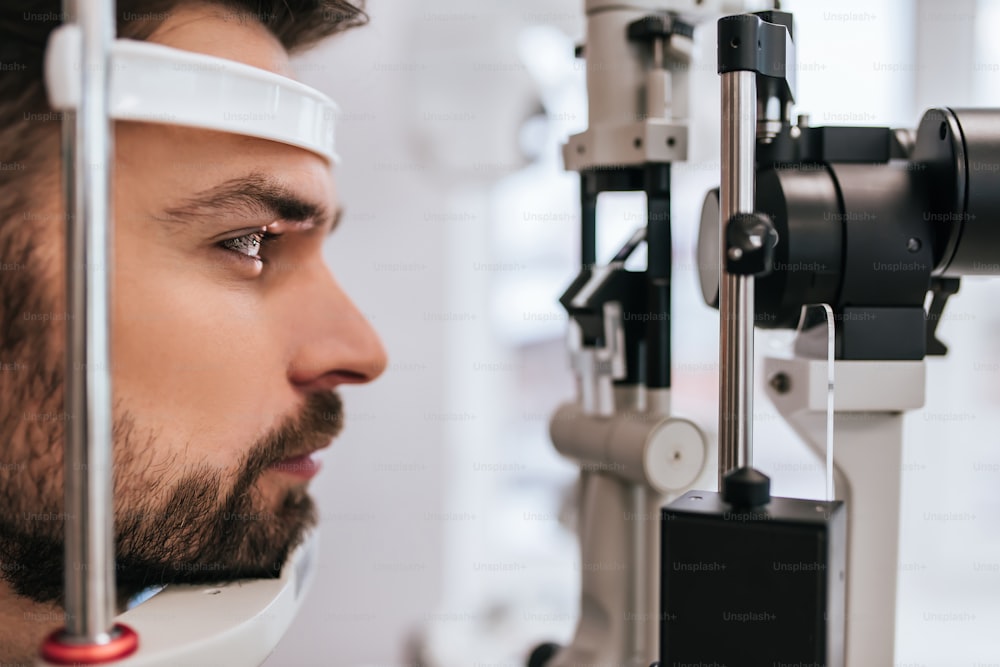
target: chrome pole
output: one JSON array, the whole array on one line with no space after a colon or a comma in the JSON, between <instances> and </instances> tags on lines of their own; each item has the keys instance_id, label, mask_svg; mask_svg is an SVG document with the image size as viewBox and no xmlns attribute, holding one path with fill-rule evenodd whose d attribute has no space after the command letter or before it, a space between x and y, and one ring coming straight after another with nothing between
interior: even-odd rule
<instances>
[{"instance_id":1,"label":"chrome pole","mask_svg":"<svg viewBox=\"0 0 1000 667\"><path fill-rule=\"evenodd\" d=\"M719 449L719 490L724 475L734 468L752 465L754 282L751 276L730 275L726 271L726 223L734 214L754 212L755 181L756 97L756 74L749 70L722 73L722 132L720 224L720 380Z\"/></svg>"},{"instance_id":2,"label":"chrome pole","mask_svg":"<svg viewBox=\"0 0 1000 667\"><path fill-rule=\"evenodd\" d=\"M77 112L67 112L63 118L64 185L66 213L66 287L68 316L66 331L66 402L68 415L65 448L65 600L66 620L63 642L100 645L111 641L115 594L113 526L112 411L110 325L112 240L111 162L113 158L113 123L109 114L109 86L112 42L115 34L114 0L63 0L67 21L79 25L82 43L76 72L81 78L81 100Z\"/></svg>"}]
</instances>

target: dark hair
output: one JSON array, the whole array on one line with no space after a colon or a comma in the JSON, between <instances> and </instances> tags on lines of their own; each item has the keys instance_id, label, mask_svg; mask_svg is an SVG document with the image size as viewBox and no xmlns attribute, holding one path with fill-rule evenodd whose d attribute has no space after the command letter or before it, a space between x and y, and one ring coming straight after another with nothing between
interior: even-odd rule
<instances>
[{"instance_id":1,"label":"dark hair","mask_svg":"<svg viewBox=\"0 0 1000 667\"><path fill-rule=\"evenodd\" d=\"M40 271L37 232L43 221L31 214L33 194L43 185L56 183L59 174L58 157L60 114L54 113L48 103L43 80L43 58L49 34L64 21L60 0L0 0L0 263L22 269L0 272L0 352L19 348L32 334L19 321L24 300L37 293L44 281ZM327 36L367 23L363 0L147 0L117 0L117 36L144 41L167 20L173 10L192 3L219 6L241 21L257 21L270 31L289 53L301 52Z\"/></svg>"}]
</instances>

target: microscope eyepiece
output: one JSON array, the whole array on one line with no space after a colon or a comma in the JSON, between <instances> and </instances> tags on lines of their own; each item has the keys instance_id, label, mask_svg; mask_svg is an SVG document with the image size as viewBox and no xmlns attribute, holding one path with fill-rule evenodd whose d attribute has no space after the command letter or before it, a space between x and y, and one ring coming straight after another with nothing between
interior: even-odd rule
<instances>
[{"instance_id":1,"label":"microscope eyepiece","mask_svg":"<svg viewBox=\"0 0 1000 667\"><path fill-rule=\"evenodd\" d=\"M920 122L911 162L929 196L926 218L933 224L937 274L953 277L969 275L1000 275L1000 109L955 109L941 108L929 110Z\"/></svg>"}]
</instances>

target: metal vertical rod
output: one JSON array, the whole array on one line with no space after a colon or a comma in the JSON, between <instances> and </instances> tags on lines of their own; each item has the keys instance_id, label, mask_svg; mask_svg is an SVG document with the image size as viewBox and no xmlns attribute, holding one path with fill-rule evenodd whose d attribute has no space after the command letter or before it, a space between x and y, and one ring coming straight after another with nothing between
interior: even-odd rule
<instances>
[{"instance_id":1,"label":"metal vertical rod","mask_svg":"<svg viewBox=\"0 0 1000 667\"><path fill-rule=\"evenodd\" d=\"M719 489L725 474L734 468L752 465L754 283L752 277L731 275L725 272L725 225L730 218L739 213L752 213L754 209L755 183L756 96L756 73L748 71L722 73L722 123L720 252L724 255L720 258L720 404L719 427Z\"/></svg>"},{"instance_id":2,"label":"metal vertical rod","mask_svg":"<svg viewBox=\"0 0 1000 667\"><path fill-rule=\"evenodd\" d=\"M113 123L109 116L110 53L115 31L114 0L63 0L67 18L79 27L82 45L76 73L81 77L81 100L78 110L64 119L66 159L74 168L64 170L65 203L67 211L66 284L68 309L66 350L67 380L66 387L67 421L65 457L65 598L66 620L64 642L101 644L109 642L115 601L113 517L111 349L110 338L111 270L113 230L111 216L111 161L113 154Z\"/></svg>"}]
</instances>

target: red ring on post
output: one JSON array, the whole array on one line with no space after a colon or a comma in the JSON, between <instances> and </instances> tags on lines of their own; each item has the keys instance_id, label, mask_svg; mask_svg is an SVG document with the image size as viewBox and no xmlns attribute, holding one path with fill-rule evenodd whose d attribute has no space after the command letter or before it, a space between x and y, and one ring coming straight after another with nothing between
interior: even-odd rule
<instances>
[{"instance_id":1,"label":"red ring on post","mask_svg":"<svg viewBox=\"0 0 1000 667\"><path fill-rule=\"evenodd\" d=\"M64 629L56 630L45 639L40 649L41 658L50 663L62 665L81 664L98 664L120 660L134 653L138 647L138 634L128 626L121 624L115 624L110 633L112 640L105 644L71 644L63 642Z\"/></svg>"}]
</instances>

